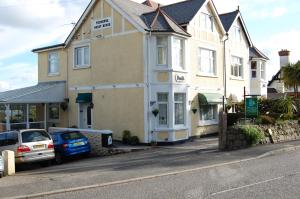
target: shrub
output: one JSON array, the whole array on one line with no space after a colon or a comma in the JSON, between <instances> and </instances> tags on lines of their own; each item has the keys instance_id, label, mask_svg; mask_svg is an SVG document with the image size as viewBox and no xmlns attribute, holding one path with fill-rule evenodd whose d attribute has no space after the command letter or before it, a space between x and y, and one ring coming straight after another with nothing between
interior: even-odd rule
<instances>
[{"instance_id":1,"label":"shrub","mask_svg":"<svg viewBox=\"0 0 300 199\"><path fill-rule=\"evenodd\" d=\"M262 115L260 116L261 122L261 124L275 124L276 120L272 117L267 115Z\"/></svg>"},{"instance_id":2,"label":"shrub","mask_svg":"<svg viewBox=\"0 0 300 199\"><path fill-rule=\"evenodd\" d=\"M249 145L255 145L262 141L265 137L263 132L260 131L260 130L253 126L241 126L240 128L242 133L244 134Z\"/></svg>"},{"instance_id":3,"label":"shrub","mask_svg":"<svg viewBox=\"0 0 300 199\"><path fill-rule=\"evenodd\" d=\"M244 113L228 113L227 116L227 124L228 126L232 126L237 123L238 123L239 120L244 117Z\"/></svg>"},{"instance_id":4,"label":"shrub","mask_svg":"<svg viewBox=\"0 0 300 199\"><path fill-rule=\"evenodd\" d=\"M131 133L129 130L125 130L123 131L122 142L125 144L129 144L130 143Z\"/></svg>"},{"instance_id":5,"label":"shrub","mask_svg":"<svg viewBox=\"0 0 300 199\"><path fill-rule=\"evenodd\" d=\"M133 136L129 138L131 139L129 141L130 145L136 145L140 143L139 138L137 136Z\"/></svg>"}]
</instances>

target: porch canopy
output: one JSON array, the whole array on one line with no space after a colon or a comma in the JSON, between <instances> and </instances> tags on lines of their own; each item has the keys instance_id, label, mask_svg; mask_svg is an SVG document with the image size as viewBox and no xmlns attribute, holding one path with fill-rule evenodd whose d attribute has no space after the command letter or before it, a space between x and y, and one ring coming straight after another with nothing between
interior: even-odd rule
<instances>
[{"instance_id":1,"label":"porch canopy","mask_svg":"<svg viewBox=\"0 0 300 199\"><path fill-rule=\"evenodd\" d=\"M12 126L22 126L22 128L29 128L33 126L37 127L40 123L43 125L42 128L47 128L47 104L57 104L65 102L65 91L66 81L54 81L52 82L41 82L34 86L17 89L4 92L0 92L0 125L1 123L0 131L6 130L7 131L13 129ZM36 111L38 111L38 115L41 115L42 112L44 112L43 116L36 121L31 121L30 114L32 115L32 107L33 105ZM39 109L44 109L44 111ZM18 109L19 111L15 110ZM32 124L32 126L29 125Z\"/></svg>"},{"instance_id":2,"label":"porch canopy","mask_svg":"<svg viewBox=\"0 0 300 199\"><path fill-rule=\"evenodd\" d=\"M199 105L218 104L223 102L223 95L218 93L199 93L198 96Z\"/></svg>"}]
</instances>

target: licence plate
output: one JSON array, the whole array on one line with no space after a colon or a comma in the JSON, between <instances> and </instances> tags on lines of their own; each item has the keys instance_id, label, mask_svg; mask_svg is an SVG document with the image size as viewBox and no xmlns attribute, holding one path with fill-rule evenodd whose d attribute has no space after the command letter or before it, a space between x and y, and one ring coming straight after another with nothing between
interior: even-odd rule
<instances>
[{"instance_id":1,"label":"licence plate","mask_svg":"<svg viewBox=\"0 0 300 199\"><path fill-rule=\"evenodd\" d=\"M80 146L84 145L84 142L77 142L72 145L74 146Z\"/></svg>"},{"instance_id":2,"label":"licence plate","mask_svg":"<svg viewBox=\"0 0 300 199\"><path fill-rule=\"evenodd\" d=\"M33 148L38 150L39 149L45 149L45 145L43 144L39 145L34 145Z\"/></svg>"}]
</instances>

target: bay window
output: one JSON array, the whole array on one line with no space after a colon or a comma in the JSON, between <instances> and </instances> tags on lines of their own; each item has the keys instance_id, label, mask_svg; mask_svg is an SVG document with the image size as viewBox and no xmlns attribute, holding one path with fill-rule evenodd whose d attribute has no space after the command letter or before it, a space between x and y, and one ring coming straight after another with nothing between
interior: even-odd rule
<instances>
[{"instance_id":1,"label":"bay window","mask_svg":"<svg viewBox=\"0 0 300 199\"><path fill-rule=\"evenodd\" d=\"M215 51L201 48L199 48L198 55L198 63L200 72L209 75L216 75L216 53Z\"/></svg>"},{"instance_id":2,"label":"bay window","mask_svg":"<svg viewBox=\"0 0 300 199\"><path fill-rule=\"evenodd\" d=\"M82 46L80 47L76 47L74 50L74 67L76 68L89 67L90 63L90 50L89 46Z\"/></svg>"},{"instance_id":3,"label":"bay window","mask_svg":"<svg viewBox=\"0 0 300 199\"><path fill-rule=\"evenodd\" d=\"M167 65L167 61L168 55L167 57L168 51L168 37L161 37L161 36L156 38L157 54L157 65Z\"/></svg>"},{"instance_id":4,"label":"bay window","mask_svg":"<svg viewBox=\"0 0 300 199\"><path fill-rule=\"evenodd\" d=\"M184 62L184 52L183 48L184 50L183 40L178 38L174 38L173 40L173 44L172 48L173 54L172 58L173 62L173 66L175 67L184 68L183 64Z\"/></svg>"},{"instance_id":5,"label":"bay window","mask_svg":"<svg viewBox=\"0 0 300 199\"><path fill-rule=\"evenodd\" d=\"M242 78L243 78L243 59L239 57L233 56L232 55L231 62L231 75L235 77Z\"/></svg>"},{"instance_id":6,"label":"bay window","mask_svg":"<svg viewBox=\"0 0 300 199\"><path fill-rule=\"evenodd\" d=\"M48 55L48 74L58 74L59 72L59 61L58 52L50 52Z\"/></svg>"},{"instance_id":7,"label":"bay window","mask_svg":"<svg viewBox=\"0 0 300 199\"><path fill-rule=\"evenodd\" d=\"M175 119L175 125L184 125L185 123L185 94L183 93L175 93L174 96L174 103Z\"/></svg>"},{"instance_id":8,"label":"bay window","mask_svg":"<svg viewBox=\"0 0 300 199\"><path fill-rule=\"evenodd\" d=\"M252 78L256 78L257 76L257 62L256 61L252 61L251 64L251 76Z\"/></svg>"},{"instance_id":9,"label":"bay window","mask_svg":"<svg viewBox=\"0 0 300 199\"><path fill-rule=\"evenodd\" d=\"M265 76L266 73L265 72L265 66L266 66L265 62L262 62L261 65L261 79L265 79L266 74Z\"/></svg>"},{"instance_id":10,"label":"bay window","mask_svg":"<svg viewBox=\"0 0 300 199\"><path fill-rule=\"evenodd\" d=\"M167 126L168 124L168 93L158 93L157 96L159 115L159 126Z\"/></svg>"}]
</instances>

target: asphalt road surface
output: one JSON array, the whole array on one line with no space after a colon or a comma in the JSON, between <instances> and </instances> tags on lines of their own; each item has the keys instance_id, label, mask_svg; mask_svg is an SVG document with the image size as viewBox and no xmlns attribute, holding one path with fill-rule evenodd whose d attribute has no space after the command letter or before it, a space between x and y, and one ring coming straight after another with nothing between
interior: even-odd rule
<instances>
[{"instance_id":1,"label":"asphalt road surface","mask_svg":"<svg viewBox=\"0 0 300 199\"><path fill-rule=\"evenodd\" d=\"M151 199L156 198L163 199L178 198L200 199L204 198L219 199L226 199L239 198L246 199L250 198L275 199L279 198L300 199L300 151L299 151L287 152L267 157L229 164L215 166L215 167L189 171L183 171L177 174L173 174L145 179L137 179L130 182L126 182L118 184L114 184L101 187L48 196L43 198L59 199L68 198L89 198L114 199L118 198L127 199Z\"/></svg>"}]
</instances>

